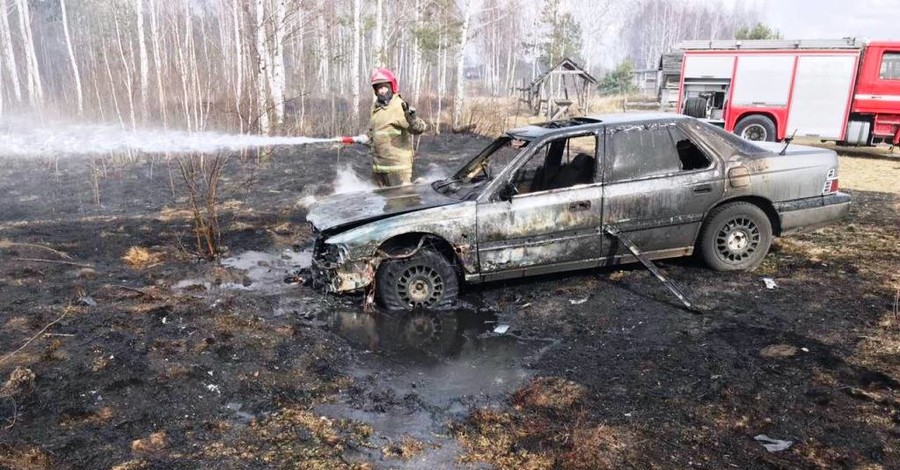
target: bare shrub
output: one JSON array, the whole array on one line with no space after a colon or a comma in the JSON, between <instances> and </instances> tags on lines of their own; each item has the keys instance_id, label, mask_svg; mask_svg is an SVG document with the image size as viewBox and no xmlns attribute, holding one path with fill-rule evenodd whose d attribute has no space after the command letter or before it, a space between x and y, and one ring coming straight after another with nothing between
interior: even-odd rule
<instances>
[{"instance_id":1,"label":"bare shrub","mask_svg":"<svg viewBox=\"0 0 900 470\"><path fill-rule=\"evenodd\" d=\"M217 202L219 185L221 181L222 172L228 160L227 155L219 154L212 156L196 154L176 158L183 178L186 184L189 207L193 218L197 252L198 256L210 261L216 258L220 252L220 231Z\"/></svg>"}]
</instances>

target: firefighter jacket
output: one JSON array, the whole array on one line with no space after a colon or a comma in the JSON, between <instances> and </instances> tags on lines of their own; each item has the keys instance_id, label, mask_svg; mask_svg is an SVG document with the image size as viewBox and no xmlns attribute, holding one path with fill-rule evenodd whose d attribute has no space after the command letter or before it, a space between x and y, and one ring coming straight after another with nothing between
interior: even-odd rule
<instances>
[{"instance_id":1,"label":"firefighter jacket","mask_svg":"<svg viewBox=\"0 0 900 470\"><path fill-rule=\"evenodd\" d=\"M425 123L414 114L410 114L408 106L399 94L395 94L385 106L380 105L377 100L373 104L368 134L373 154L373 171L377 173L388 173L400 171L412 171L413 149L410 134L421 134L425 129Z\"/></svg>"}]
</instances>

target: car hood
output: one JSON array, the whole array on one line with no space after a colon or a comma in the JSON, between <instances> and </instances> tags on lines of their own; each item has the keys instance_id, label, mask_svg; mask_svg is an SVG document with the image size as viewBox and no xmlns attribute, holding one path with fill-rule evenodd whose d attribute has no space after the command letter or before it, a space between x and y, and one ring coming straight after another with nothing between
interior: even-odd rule
<instances>
[{"instance_id":1,"label":"car hood","mask_svg":"<svg viewBox=\"0 0 900 470\"><path fill-rule=\"evenodd\" d=\"M314 204L310 209L306 218L320 231L328 231L390 216L429 208L458 203L459 201L436 192L429 184L418 184L393 187L372 191L333 195Z\"/></svg>"}]
</instances>

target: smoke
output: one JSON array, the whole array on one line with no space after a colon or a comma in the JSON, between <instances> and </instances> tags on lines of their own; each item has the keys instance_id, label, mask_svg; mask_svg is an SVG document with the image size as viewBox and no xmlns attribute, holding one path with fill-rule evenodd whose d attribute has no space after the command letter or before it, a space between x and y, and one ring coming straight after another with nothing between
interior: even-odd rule
<instances>
[{"instance_id":1,"label":"smoke","mask_svg":"<svg viewBox=\"0 0 900 470\"><path fill-rule=\"evenodd\" d=\"M148 153L213 153L224 150L231 151L247 148L334 142L334 138L286 137L220 133L216 132L190 132L174 130L150 129L124 130L120 126L92 124L85 125L67 124L36 125L25 121L11 122L0 122L0 156L22 157L69 154L102 154L129 151Z\"/></svg>"},{"instance_id":2,"label":"smoke","mask_svg":"<svg viewBox=\"0 0 900 470\"><path fill-rule=\"evenodd\" d=\"M425 174L415 179L414 183L422 183L431 182L442 179L446 179L449 175L447 168L442 167L439 165L434 163L430 163Z\"/></svg>"},{"instance_id":3,"label":"smoke","mask_svg":"<svg viewBox=\"0 0 900 470\"><path fill-rule=\"evenodd\" d=\"M361 178L348 163L338 170L337 174L333 183L334 190L334 194L342 194L376 189L375 185L369 181Z\"/></svg>"}]
</instances>

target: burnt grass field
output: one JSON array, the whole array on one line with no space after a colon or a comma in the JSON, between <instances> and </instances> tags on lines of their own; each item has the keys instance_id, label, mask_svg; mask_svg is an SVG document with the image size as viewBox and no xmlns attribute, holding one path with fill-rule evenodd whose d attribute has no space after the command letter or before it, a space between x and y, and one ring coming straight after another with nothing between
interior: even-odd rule
<instances>
[{"instance_id":1,"label":"burnt grass field","mask_svg":"<svg viewBox=\"0 0 900 470\"><path fill-rule=\"evenodd\" d=\"M184 184L175 166L159 156L77 156L0 160L0 467L13 469L286 468L900 468L900 190L900 157L842 156L841 186L854 197L851 218L821 230L777 240L761 268L751 273L715 273L691 258L659 263L705 313L689 313L640 265L465 288L459 309L412 316L363 311L361 297L333 297L282 280L307 260L311 235L304 221L307 203L334 191L339 169L350 165L365 179L369 162L361 150L309 146L276 149L259 160L255 154L229 156L218 198L224 255L216 262L198 260ZM456 135L422 137L416 174L437 173L462 162L485 144L484 138ZM793 444L783 451L769 452L754 437L761 434ZM778 286L768 290L762 278L772 278Z\"/></svg>"}]
</instances>

